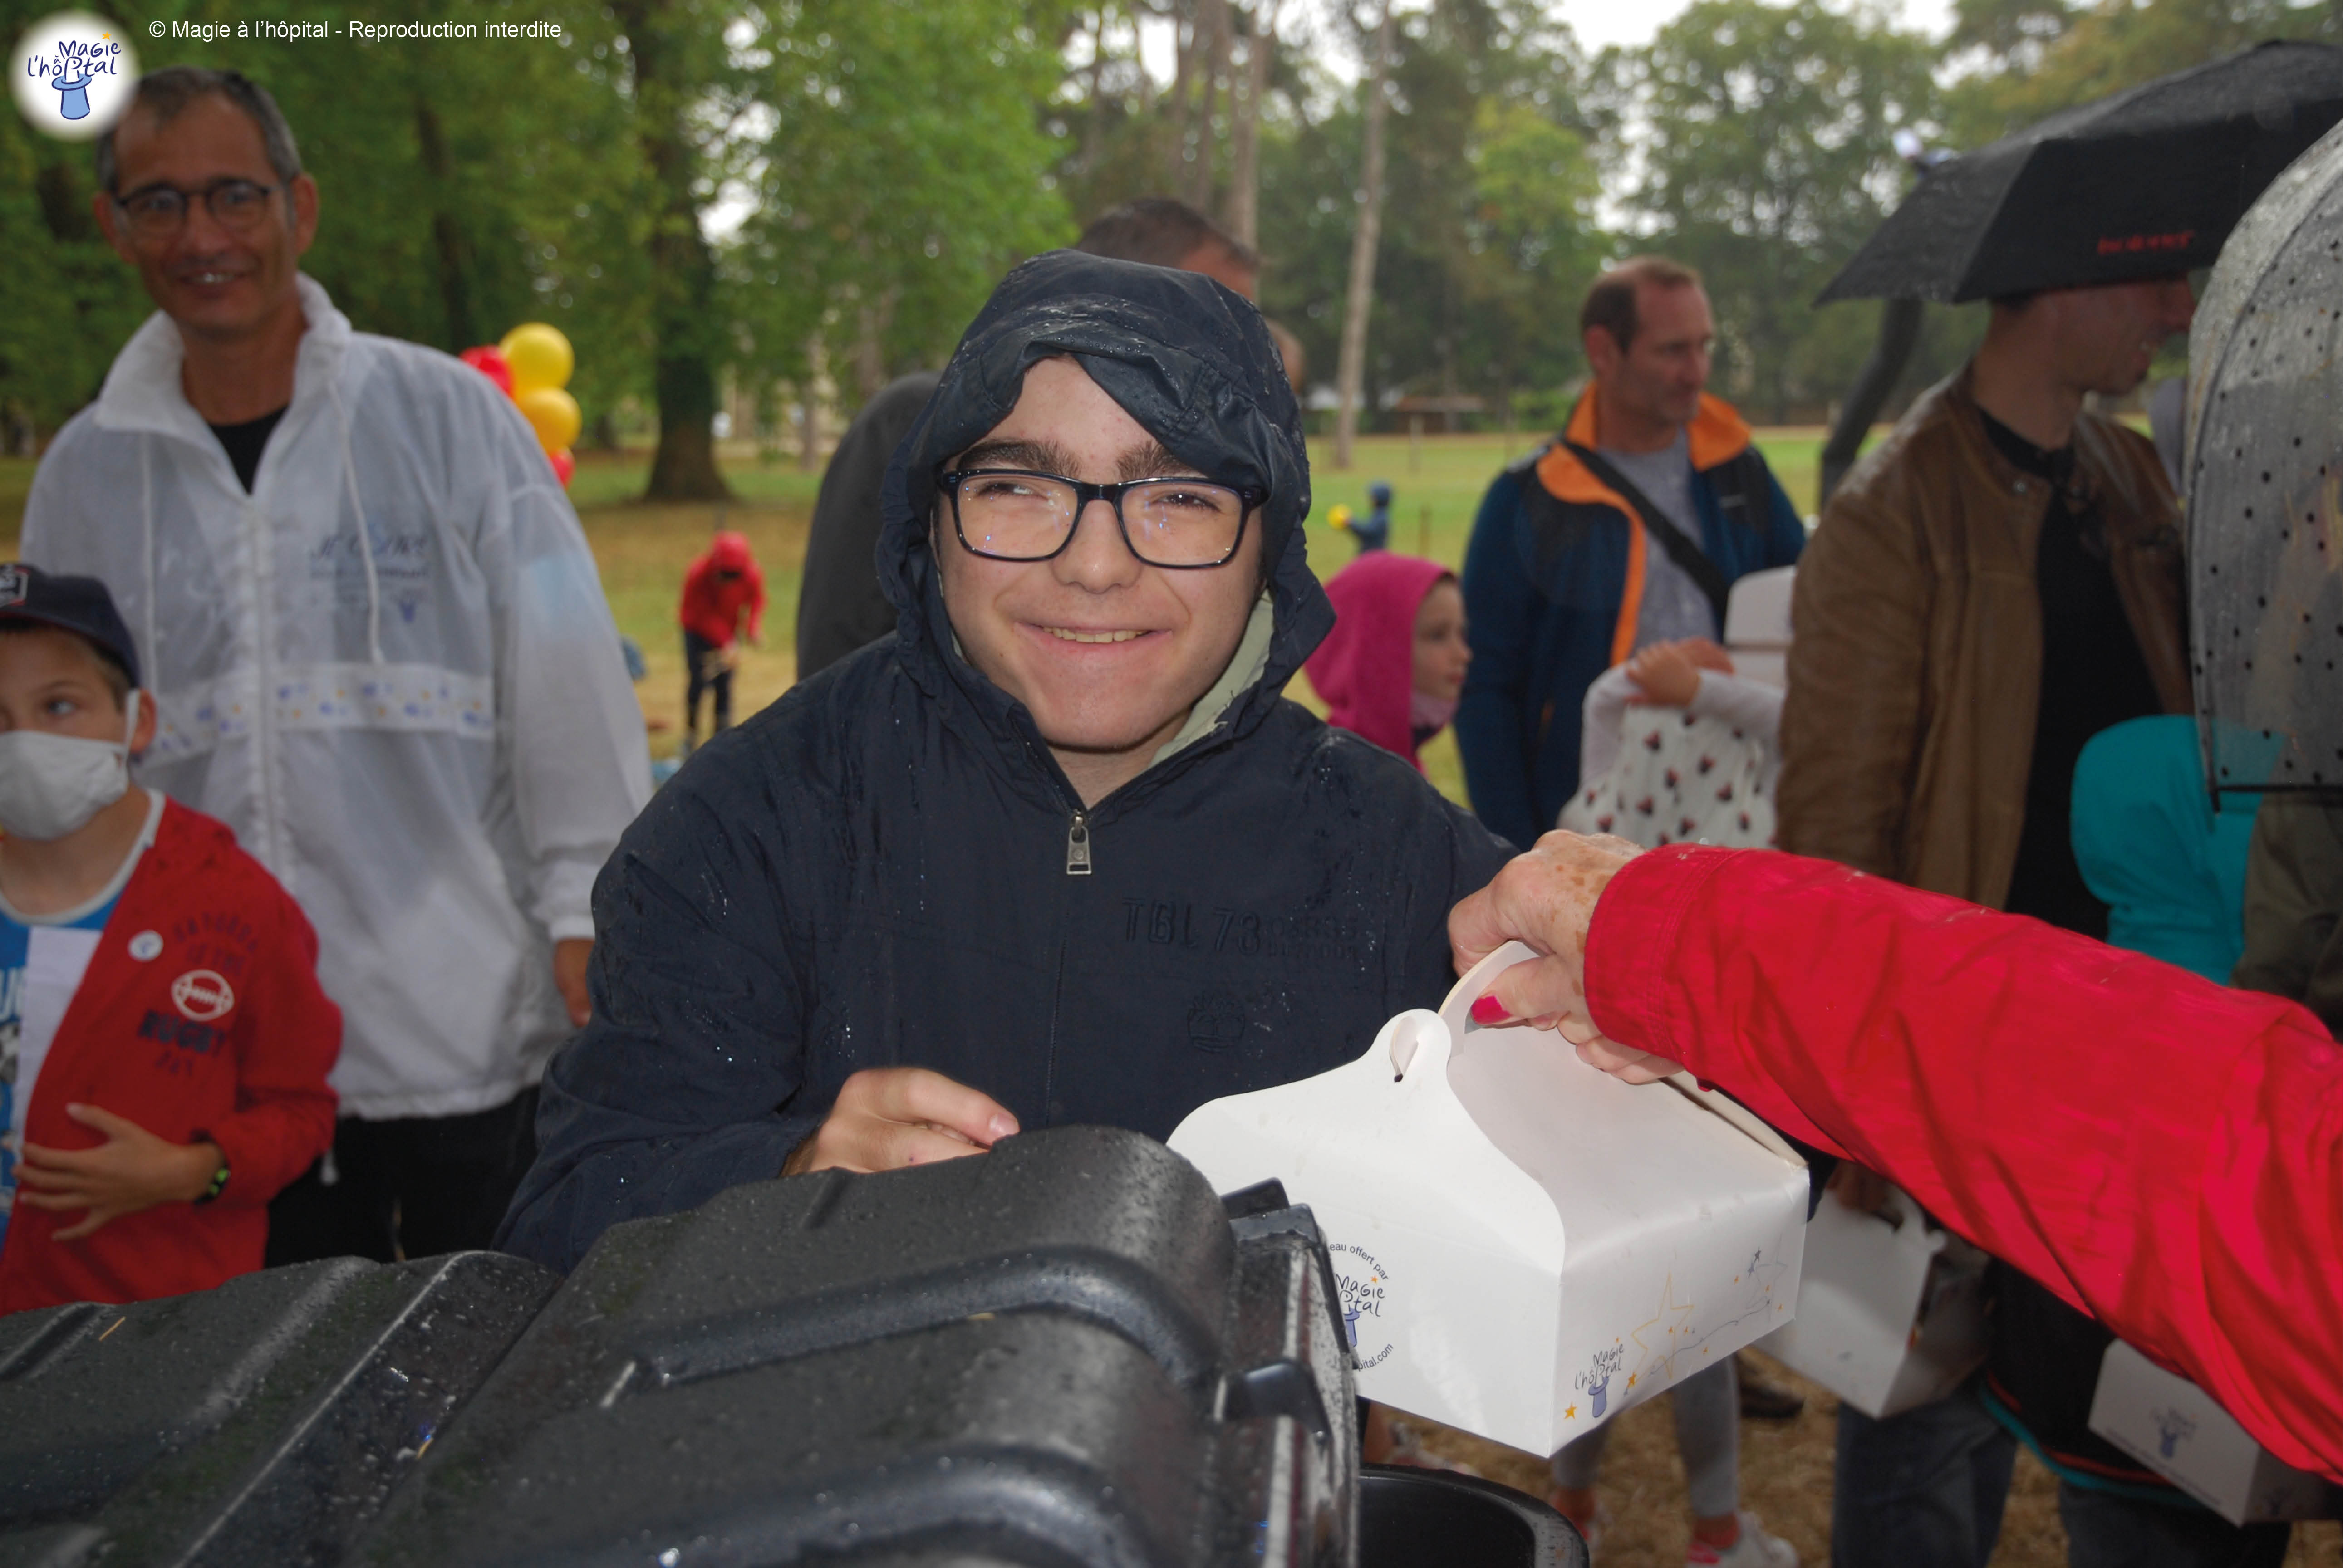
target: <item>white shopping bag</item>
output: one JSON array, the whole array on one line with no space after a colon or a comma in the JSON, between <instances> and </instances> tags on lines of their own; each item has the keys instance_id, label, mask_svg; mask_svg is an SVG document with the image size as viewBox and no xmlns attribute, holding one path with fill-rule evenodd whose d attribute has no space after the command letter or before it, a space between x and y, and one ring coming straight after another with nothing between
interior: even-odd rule
<instances>
[{"instance_id":1,"label":"white shopping bag","mask_svg":"<svg viewBox=\"0 0 2343 1568\"><path fill-rule=\"evenodd\" d=\"M1855 1211L1825 1195L1808 1227L1795 1318L1759 1347L1868 1415L1883 1418L1937 1399L1956 1387L1986 1356L1987 1330L1982 1292L1987 1257L1959 1238L1928 1225L1919 1206L1899 1189L1890 1188L1884 1216Z\"/></svg>"},{"instance_id":2,"label":"white shopping bag","mask_svg":"<svg viewBox=\"0 0 2343 1568\"><path fill-rule=\"evenodd\" d=\"M1169 1141L1222 1191L1275 1178L1293 1201L1309 1204L1328 1241L1352 1330L1363 1395L1532 1452L1548 1453L1620 1411L1710 1365L1786 1321L1796 1295L1808 1182L1802 1160L1748 1111L1683 1079L1634 1088L1586 1065L1551 1031L1472 1026L1467 1011L1498 971L1535 955L1511 943L1459 981L1438 1014L1414 1010L1393 1019L1363 1058L1316 1078L1200 1106Z\"/></svg>"}]
</instances>

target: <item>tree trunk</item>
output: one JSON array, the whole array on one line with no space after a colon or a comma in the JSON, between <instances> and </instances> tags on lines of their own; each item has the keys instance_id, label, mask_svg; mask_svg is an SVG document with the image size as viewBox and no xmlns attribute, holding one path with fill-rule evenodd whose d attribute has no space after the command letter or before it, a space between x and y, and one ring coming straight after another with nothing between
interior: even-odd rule
<instances>
[{"instance_id":1,"label":"tree trunk","mask_svg":"<svg viewBox=\"0 0 2343 1568\"><path fill-rule=\"evenodd\" d=\"M1242 94L1232 104L1231 184L1227 208L1228 232L1248 247L1258 246L1258 140L1261 101L1266 91L1269 64L1274 48L1277 0L1254 0L1248 40Z\"/></svg>"},{"instance_id":2,"label":"tree trunk","mask_svg":"<svg viewBox=\"0 0 2343 1568\"><path fill-rule=\"evenodd\" d=\"M1384 169L1383 133L1388 97L1384 85L1393 27L1390 0L1383 0L1364 83L1363 170L1352 252L1337 371L1338 404L1333 466L1338 471L1350 468L1358 424L1360 394L1364 369L1366 338L1379 238Z\"/></svg>"},{"instance_id":3,"label":"tree trunk","mask_svg":"<svg viewBox=\"0 0 2343 1568\"><path fill-rule=\"evenodd\" d=\"M1111 13L1108 5L1101 4L1096 12L1092 60L1089 72L1089 114L1085 123L1081 157L1081 167L1086 171L1095 170L1102 152L1106 113L1103 87L1107 51L1107 35Z\"/></svg>"},{"instance_id":4,"label":"tree trunk","mask_svg":"<svg viewBox=\"0 0 2343 1568\"><path fill-rule=\"evenodd\" d=\"M435 197L432 227L439 291L446 317L449 352L458 352L482 341L471 301L469 283L469 247L448 200L453 172L438 116L419 92L414 101L420 161L432 184Z\"/></svg>"},{"instance_id":5,"label":"tree trunk","mask_svg":"<svg viewBox=\"0 0 2343 1568\"><path fill-rule=\"evenodd\" d=\"M884 337L897 297L897 290L891 286L876 300L864 297L858 305L858 331L855 359L857 387L861 403L867 405L884 388L889 379L884 352Z\"/></svg>"},{"instance_id":6,"label":"tree trunk","mask_svg":"<svg viewBox=\"0 0 2343 1568\"><path fill-rule=\"evenodd\" d=\"M1205 56L1196 126L1196 157L1189 166L1188 204L1200 212L1212 211L1219 140L1215 133L1214 118L1223 92L1233 95L1233 83L1230 80L1232 35L1230 0L1202 0L1198 15L1199 49Z\"/></svg>"},{"instance_id":7,"label":"tree trunk","mask_svg":"<svg viewBox=\"0 0 2343 1568\"><path fill-rule=\"evenodd\" d=\"M1164 189L1173 191L1184 190L1188 183L1187 160L1192 118L1192 68L1201 33L1192 15L1183 20L1176 5L1173 8L1175 55L1175 74L1171 91L1172 136Z\"/></svg>"},{"instance_id":8,"label":"tree trunk","mask_svg":"<svg viewBox=\"0 0 2343 1568\"><path fill-rule=\"evenodd\" d=\"M654 382L660 432L644 498L657 500L728 500L731 494L718 467L711 428L717 405L715 351L720 334L713 306L716 272L713 256L701 233L693 188L697 159L683 119L692 85L669 79L664 29L669 0L623 0L613 10L627 35L633 65L638 137L653 178L657 209L650 237Z\"/></svg>"}]
</instances>

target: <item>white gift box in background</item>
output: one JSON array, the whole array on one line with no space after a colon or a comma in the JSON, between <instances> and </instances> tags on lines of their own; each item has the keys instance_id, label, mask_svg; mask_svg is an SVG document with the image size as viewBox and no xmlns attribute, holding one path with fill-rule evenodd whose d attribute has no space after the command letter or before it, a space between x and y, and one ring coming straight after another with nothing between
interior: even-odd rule
<instances>
[{"instance_id":1,"label":"white gift box in background","mask_svg":"<svg viewBox=\"0 0 2343 1568\"><path fill-rule=\"evenodd\" d=\"M1807 1230L1795 1318L1759 1347L1875 1419L1898 1413L1946 1394L1985 1358L1987 1325L1982 1295L1986 1256L1960 1239L1928 1225L1917 1203L1891 1186L1885 1217L1847 1208L1833 1195L1823 1198Z\"/></svg>"},{"instance_id":2,"label":"white gift box in background","mask_svg":"<svg viewBox=\"0 0 2343 1568\"><path fill-rule=\"evenodd\" d=\"M1792 638L1791 606L1796 568L1784 567L1747 574L1735 580L1730 592L1723 636L1736 674L1778 688L1786 687L1786 656Z\"/></svg>"},{"instance_id":3,"label":"white gift box in background","mask_svg":"<svg viewBox=\"0 0 2343 1568\"><path fill-rule=\"evenodd\" d=\"M2338 1488L2321 1477L2291 1468L2265 1451L2201 1386L2157 1366L2135 1348L2117 1341L2105 1353L2089 1417L2090 1428L2237 1525L2270 1521L2335 1517Z\"/></svg>"},{"instance_id":4,"label":"white gift box in background","mask_svg":"<svg viewBox=\"0 0 2343 1568\"><path fill-rule=\"evenodd\" d=\"M1438 1015L1415 1010L1394 1018L1359 1060L1310 1080L1207 1103L1187 1117L1168 1141L1224 1192L1275 1178L1293 1201L1309 1204L1328 1241L1351 1323L1363 1396L1533 1452L1544 1453L1756 1339L1788 1318L1796 1294L1808 1188L1804 1161L1749 1112L1681 1079L1634 1088L1588 1066L1552 1031L1471 1026L1466 1012L1496 972L1535 955L1511 943L1459 981Z\"/></svg>"}]
</instances>

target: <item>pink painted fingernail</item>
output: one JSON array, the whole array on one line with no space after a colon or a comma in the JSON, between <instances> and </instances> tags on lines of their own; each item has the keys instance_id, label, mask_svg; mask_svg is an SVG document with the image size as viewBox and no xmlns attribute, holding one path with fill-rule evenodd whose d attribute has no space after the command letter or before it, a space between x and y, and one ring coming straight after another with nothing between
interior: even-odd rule
<instances>
[{"instance_id":1,"label":"pink painted fingernail","mask_svg":"<svg viewBox=\"0 0 2343 1568\"><path fill-rule=\"evenodd\" d=\"M1493 994L1485 994L1474 1001L1470 1010L1470 1015L1473 1022L1485 1026L1498 1025L1512 1021L1511 1016L1502 1001Z\"/></svg>"}]
</instances>

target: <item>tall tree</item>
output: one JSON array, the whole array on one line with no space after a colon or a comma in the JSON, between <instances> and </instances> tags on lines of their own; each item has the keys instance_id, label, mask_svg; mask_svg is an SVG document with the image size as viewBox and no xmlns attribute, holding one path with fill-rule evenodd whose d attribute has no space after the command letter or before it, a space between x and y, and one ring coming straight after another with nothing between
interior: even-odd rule
<instances>
[{"instance_id":1,"label":"tall tree","mask_svg":"<svg viewBox=\"0 0 2343 1568\"><path fill-rule=\"evenodd\" d=\"M2054 0L1963 0L1954 40L1984 44L1996 69L1982 72L1956 85L1950 95L1952 129L1959 146L1978 146L2048 116L2270 38L2311 38L2336 43L2341 24L2334 0L2104 0L2095 6L2069 6Z\"/></svg>"},{"instance_id":2,"label":"tall tree","mask_svg":"<svg viewBox=\"0 0 2343 1568\"><path fill-rule=\"evenodd\" d=\"M1063 199L1046 178L1065 144L1036 117L1064 70L1054 35L1040 32L1021 0L961 0L949 6L908 0L803 0L762 15L752 30L737 33L736 55L758 74L759 99L771 107L770 133L759 143L752 181L759 203L725 260L736 286L749 374L802 382L811 372L809 347L818 338L851 365L858 401L910 364L937 365L999 277L1018 260L1072 237Z\"/></svg>"},{"instance_id":3,"label":"tall tree","mask_svg":"<svg viewBox=\"0 0 2343 1568\"><path fill-rule=\"evenodd\" d=\"M1277 15L1281 0L1254 0L1249 21L1245 63L1242 75L1232 78L1237 91L1232 98L1231 119L1231 178L1225 211L1228 231L1247 246L1258 246L1259 166L1259 135L1262 101L1267 91L1271 60L1275 49Z\"/></svg>"},{"instance_id":4,"label":"tall tree","mask_svg":"<svg viewBox=\"0 0 2343 1568\"><path fill-rule=\"evenodd\" d=\"M1799 407L1815 412L1854 369L1853 364L1818 364L1802 351L1816 343L1813 297L1833 270L1873 230L1901 191L1904 174L1890 140L1897 128L1934 131L1937 108L1930 42L1865 12L1844 15L1814 0L1776 6L1760 0L1696 0L1631 61L1648 126L1637 204L1658 221L1667 249L1702 270L1717 312L1727 385L1777 422Z\"/></svg>"},{"instance_id":5,"label":"tall tree","mask_svg":"<svg viewBox=\"0 0 2343 1568\"><path fill-rule=\"evenodd\" d=\"M1465 356L1481 372L1486 393L1508 407L1517 388L1558 386L1581 357L1574 312L1563 304L1597 271L1606 240L1594 216L1601 194L1599 174L1584 133L1556 123L1531 101L1488 96L1476 103L1473 138L1465 150L1473 206L1466 226L1463 288L1470 311L1464 323Z\"/></svg>"},{"instance_id":6,"label":"tall tree","mask_svg":"<svg viewBox=\"0 0 2343 1568\"><path fill-rule=\"evenodd\" d=\"M1381 15L1373 35L1363 84L1363 150L1337 373L1338 407L1333 466L1339 471L1352 467L1366 352L1368 316L1373 303L1376 255L1380 237L1384 170L1383 130L1388 113L1386 73L1392 47L1394 20L1390 0L1382 0Z\"/></svg>"},{"instance_id":7,"label":"tall tree","mask_svg":"<svg viewBox=\"0 0 2343 1568\"><path fill-rule=\"evenodd\" d=\"M713 251L701 229L701 208L712 194L704 178L709 150L701 100L726 73L721 16L695 0L615 0L610 8L632 63L631 96L637 136L650 181L650 311L659 436L646 491L647 498L671 500L726 499L731 493L717 465L713 436L718 370L726 351L724 324L717 307L718 276Z\"/></svg>"}]
</instances>

